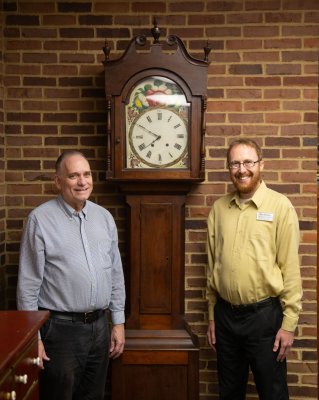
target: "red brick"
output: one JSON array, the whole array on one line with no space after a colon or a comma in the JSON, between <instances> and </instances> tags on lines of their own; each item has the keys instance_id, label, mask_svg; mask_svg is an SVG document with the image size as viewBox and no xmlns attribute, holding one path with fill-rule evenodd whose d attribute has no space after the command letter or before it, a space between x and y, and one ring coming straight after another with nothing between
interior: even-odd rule
<instances>
[{"instance_id":1,"label":"red brick","mask_svg":"<svg viewBox=\"0 0 319 400\"><path fill-rule=\"evenodd\" d=\"M40 122L40 115L37 113L13 113L13 112L7 114L7 120L13 122L18 121L22 123L23 122Z\"/></svg>"},{"instance_id":2,"label":"red brick","mask_svg":"<svg viewBox=\"0 0 319 400\"><path fill-rule=\"evenodd\" d=\"M301 121L301 116L299 113L295 113L291 112L292 113L286 113L282 112L280 113L270 113L265 115L265 122L268 123L286 124L287 123L297 123Z\"/></svg>"},{"instance_id":3,"label":"red brick","mask_svg":"<svg viewBox=\"0 0 319 400\"><path fill-rule=\"evenodd\" d=\"M269 0L271 1L263 0L254 0L250 1L248 0L245 5L245 9L248 10L260 10L258 11L265 10L276 10L280 9L280 1L276 0Z\"/></svg>"},{"instance_id":4,"label":"red brick","mask_svg":"<svg viewBox=\"0 0 319 400\"><path fill-rule=\"evenodd\" d=\"M62 1L58 3L58 12L63 13L76 13L91 12L92 8L92 4L89 1L81 3L79 2L72 2L70 3L66 1L64 2Z\"/></svg>"},{"instance_id":5,"label":"red brick","mask_svg":"<svg viewBox=\"0 0 319 400\"><path fill-rule=\"evenodd\" d=\"M250 61L261 62L261 61L266 62L266 61L271 62L279 61L280 57L280 56L279 52L275 51L271 52L271 51L264 52L266 51L259 51L261 52L255 51L256 52L249 51L251 52L244 52L243 57L243 61L248 62L246 61Z\"/></svg>"},{"instance_id":6,"label":"red brick","mask_svg":"<svg viewBox=\"0 0 319 400\"><path fill-rule=\"evenodd\" d=\"M43 71L44 75L58 76L59 75L65 76L66 75L76 75L77 73L77 66L69 65L45 65L41 68L43 68Z\"/></svg>"},{"instance_id":7,"label":"red brick","mask_svg":"<svg viewBox=\"0 0 319 400\"><path fill-rule=\"evenodd\" d=\"M190 28L182 27L175 27L170 29L170 34L176 35L180 37L186 38L191 37L191 38L196 37L202 37L204 32L202 28L188 27Z\"/></svg>"},{"instance_id":8,"label":"red brick","mask_svg":"<svg viewBox=\"0 0 319 400\"><path fill-rule=\"evenodd\" d=\"M132 11L135 12L139 13L143 12L155 13L159 12L162 13L166 11L166 7L165 2L158 1L146 2L148 3L142 2L137 2L137 1L132 4ZM196 2L192 3L188 3L190 4L190 9L184 11L192 11L192 7L191 6L192 4L196 5Z\"/></svg>"},{"instance_id":9,"label":"red brick","mask_svg":"<svg viewBox=\"0 0 319 400\"><path fill-rule=\"evenodd\" d=\"M41 96L41 89L35 88L27 88L21 87L23 88L14 87L13 88L9 88L7 92L10 97L13 98L17 98L21 99L22 98L40 98Z\"/></svg>"},{"instance_id":10,"label":"red brick","mask_svg":"<svg viewBox=\"0 0 319 400\"><path fill-rule=\"evenodd\" d=\"M281 38L277 39L266 39L264 42L264 48L267 49L272 49L276 48L280 49L299 48L301 48L302 44L302 43L301 39L297 38L292 39L286 38Z\"/></svg>"},{"instance_id":11,"label":"red brick","mask_svg":"<svg viewBox=\"0 0 319 400\"><path fill-rule=\"evenodd\" d=\"M46 50L55 50L59 51L68 50L72 50L76 51L78 48L78 44L76 41L66 40L52 40L48 41L48 40L43 43L43 48Z\"/></svg>"},{"instance_id":12,"label":"red brick","mask_svg":"<svg viewBox=\"0 0 319 400\"><path fill-rule=\"evenodd\" d=\"M53 38L57 36L57 32L56 29L52 28L43 29L35 28L22 28L21 33L22 37L27 38L41 38L39 39L48 38Z\"/></svg>"},{"instance_id":13,"label":"red brick","mask_svg":"<svg viewBox=\"0 0 319 400\"><path fill-rule=\"evenodd\" d=\"M125 2L120 2L116 1L116 2L109 1L107 2L99 2L94 5L94 11L98 12L119 13L127 13L129 10L129 1Z\"/></svg>"},{"instance_id":14,"label":"red brick","mask_svg":"<svg viewBox=\"0 0 319 400\"><path fill-rule=\"evenodd\" d=\"M39 18L39 16L35 15L16 15L12 14L6 16L5 21L6 25L10 26L11 25L16 25L20 26L29 25L37 25L37 27L40 23Z\"/></svg>"},{"instance_id":15,"label":"red brick","mask_svg":"<svg viewBox=\"0 0 319 400\"><path fill-rule=\"evenodd\" d=\"M227 18L226 23L229 24L241 24L239 25L248 24L255 24L262 23L263 21L263 17L262 13L233 13L235 14L231 14L227 15Z\"/></svg>"},{"instance_id":16,"label":"red brick","mask_svg":"<svg viewBox=\"0 0 319 400\"><path fill-rule=\"evenodd\" d=\"M265 22L268 23L300 23L302 18L302 15L298 13L292 12L276 12L274 13L265 13Z\"/></svg>"},{"instance_id":17,"label":"red brick","mask_svg":"<svg viewBox=\"0 0 319 400\"><path fill-rule=\"evenodd\" d=\"M257 100L253 101L249 101L245 102L244 109L244 111L269 111L278 110L279 108L279 101L264 101Z\"/></svg>"},{"instance_id":18,"label":"red brick","mask_svg":"<svg viewBox=\"0 0 319 400\"><path fill-rule=\"evenodd\" d=\"M269 37L278 36L279 32L279 27L275 26L268 26L262 25L260 26L247 26L243 28L243 33L244 37L262 37L264 38Z\"/></svg>"},{"instance_id":19,"label":"red brick","mask_svg":"<svg viewBox=\"0 0 319 400\"><path fill-rule=\"evenodd\" d=\"M285 26L282 29L282 35L285 36L295 36L299 37L308 36L317 37L319 33L319 27L317 23L316 25L312 25L308 26L304 25Z\"/></svg>"},{"instance_id":20,"label":"red brick","mask_svg":"<svg viewBox=\"0 0 319 400\"><path fill-rule=\"evenodd\" d=\"M304 22L309 23L317 23L319 19L319 12L312 11L310 12L305 12L304 15ZM315 4L314 5L315 7ZM316 5L317 7L317 4Z\"/></svg>"},{"instance_id":21,"label":"red brick","mask_svg":"<svg viewBox=\"0 0 319 400\"><path fill-rule=\"evenodd\" d=\"M266 86L280 86L280 84L281 82L279 77L246 77L245 80L246 85L253 86L257 86L261 87Z\"/></svg>"},{"instance_id":22,"label":"red brick","mask_svg":"<svg viewBox=\"0 0 319 400\"><path fill-rule=\"evenodd\" d=\"M53 135L58 133L58 128L56 125L52 125L42 124L42 123L38 125L28 125L24 126L24 128L23 133L26 135ZM35 139L33 140L37 140L39 139Z\"/></svg>"},{"instance_id":23,"label":"red brick","mask_svg":"<svg viewBox=\"0 0 319 400\"><path fill-rule=\"evenodd\" d=\"M295 64L293 65L289 64L285 64L281 63L283 64L268 64L266 67L266 71L267 75L300 75L302 71L301 69L301 65L299 64Z\"/></svg>"},{"instance_id":24,"label":"red brick","mask_svg":"<svg viewBox=\"0 0 319 400\"><path fill-rule=\"evenodd\" d=\"M267 98L280 98L278 99L284 98L282 99L288 98L286 99L291 98L296 99L300 98L301 94L301 93L300 89L288 89L285 88L281 89L265 89L264 92L264 97Z\"/></svg>"},{"instance_id":25,"label":"red brick","mask_svg":"<svg viewBox=\"0 0 319 400\"><path fill-rule=\"evenodd\" d=\"M80 25L92 26L97 25L103 25L103 26L112 24L112 16L110 15L93 15L90 14L86 15L80 15L78 19Z\"/></svg>"},{"instance_id":26,"label":"red brick","mask_svg":"<svg viewBox=\"0 0 319 400\"><path fill-rule=\"evenodd\" d=\"M227 98L233 99L231 98L252 99L260 99L262 96L262 91L259 89L248 89L244 88L246 89L226 89L226 92Z\"/></svg>"},{"instance_id":27,"label":"red brick","mask_svg":"<svg viewBox=\"0 0 319 400\"><path fill-rule=\"evenodd\" d=\"M28 63L57 63L57 55L52 53L24 53L22 56L22 58L23 62Z\"/></svg>"},{"instance_id":28,"label":"red brick","mask_svg":"<svg viewBox=\"0 0 319 400\"><path fill-rule=\"evenodd\" d=\"M77 38L75 39L85 38L94 37L94 30L91 28L61 28L59 29L60 37L63 38Z\"/></svg>"},{"instance_id":29,"label":"red brick","mask_svg":"<svg viewBox=\"0 0 319 400\"><path fill-rule=\"evenodd\" d=\"M35 50L39 50L42 48L42 44L41 41L37 41L33 40L34 41L26 40L18 40L12 41L14 40L8 40L7 43L7 49L10 50L15 50L19 51L20 50L24 50L32 48Z\"/></svg>"},{"instance_id":30,"label":"red brick","mask_svg":"<svg viewBox=\"0 0 319 400\"><path fill-rule=\"evenodd\" d=\"M208 112L221 111L227 112L232 111L240 111L242 110L242 106L241 102L237 101L209 101L207 105L207 110Z\"/></svg>"},{"instance_id":31,"label":"red brick","mask_svg":"<svg viewBox=\"0 0 319 400\"><path fill-rule=\"evenodd\" d=\"M7 184L7 191L8 195L13 195L11 194L18 195L27 195L31 193L35 195L37 194L41 194L42 189L40 185L36 184L18 184L20 185L12 184Z\"/></svg>"},{"instance_id":32,"label":"red brick","mask_svg":"<svg viewBox=\"0 0 319 400\"><path fill-rule=\"evenodd\" d=\"M220 12L221 11L237 11L244 10L244 3L236 1L230 0L225 1L221 0L216 0L212 1L209 1L207 5L207 10L210 11L216 12L216 11Z\"/></svg>"},{"instance_id":33,"label":"red brick","mask_svg":"<svg viewBox=\"0 0 319 400\"><path fill-rule=\"evenodd\" d=\"M168 11L177 12L197 12L204 11L205 4L201 1L190 1L186 2L172 2L169 6L169 7Z\"/></svg>"},{"instance_id":34,"label":"red brick","mask_svg":"<svg viewBox=\"0 0 319 400\"><path fill-rule=\"evenodd\" d=\"M47 123L48 122L56 122L60 123L65 122L76 122L77 120L77 115L74 113L53 113L49 112L51 113L44 113L43 116L43 121Z\"/></svg>"},{"instance_id":35,"label":"red brick","mask_svg":"<svg viewBox=\"0 0 319 400\"><path fill-rule=\"evenodd\" d=\"M43 15L43 21L44 25L49 25L47 26L53 25L62 26L64 25L69 26L76 25L76 16L71 14L67 15L63 15L59 14L57 15Z\"/></svg>"},{"instance_id":36,"label":"red brick","mask_svg":"<svg viewBox=\"0 0 319 400\"><path fill-rule=\"evenodd\" d=\"M216 24L220 25L225 23L225 16L221 14L210 14L202 15L204 14L200 14L196 15L190 15L188 19L189 26L190 25L216 25Z\"/></svg>"},{"instance_id":37,"label":"red brick","mask_svg":"<svg viewBox=\"0 0 319 400\"><path fill-rule=\"evenodd\" d=\"M284 101L283 104L283 110L307 110L309 111L318 109L318 103L314 101L299 101L293 100L295 101Z\"/></svg>"},{"instance_id":38,"label":"red brick","mask_svg":"<svg viewBox=\"0 0 319 400\"><path fill-rule=\"evenodd\" d=\"M23 109L26 111L27 110L37 110L56 111L57 109L57 103L52 101L51 102L47 101L46 102L42 101L25 101L23 105Z\"/></svg>"},{"instance_id":39,"label":"red brick","mask_svg":"<svg viewBox=\"0 0 319 400\"><path fill-rule=\"evenodd\" d=\"M60 57L60 62L65 63L76 63L74 64L81 63L93 63L94 61L94 56L90 54L81 54L77 53L73 54L69 53L62 53Z\"/></svg>"},{"instance_id":40,"label":"red brick","mask_svg":"<svg viewBox=\"0 0 319 400\"><path fill-rule=\"evenodd\" d=\"M239 65L231 65L229 68L229 74L249 75L262 74L262 66L259 64L248 64L250 65L245 64L241 64Z\"/></svg>"},{"instance_id":41,"label":"red brick","mask_svg":"<svg viewBox=\"0 0 319 400\"><path fill-rule=\"evenodd\" d=\"M289 10L289 9L294 10L307 10L311 9L315 10L319 10L319 6L317 1L315 0L304 0L300 2L299 0L284 0L283 3L283 5L284 9Z\"/></svg>"},{"instance_id":42,"label":"red brick","mask_svg":"<svg viewBox=\"0 0 319 400\"><path fill-rule=\"evenodd\" d=\"M304 51L298 50L300 51L283 51L282 54L282 61L285 62L298 61L299 63L302 59L303 62L308 61L316 61L318 57L317 52L318 51Z\"/></svg>"},{"instance_id":43,"label":"red brick","mask_svg":"<svg viewBox=\"0 0 319 400\"><path fill-rule=\"evenodd\" d=\"M206 29L207 33L206 32L207 36L215 39L221 37L226 37L224 38L231 37L241 37L241 33L240 28L236 27L215 27L213 28L208 28Z\"/></svg>"},{"instance_id":44,"label":"red brick","mask_svg":"<svg viewBox=\"0 0 319 400\"><path fill-rule=\"evenodd\" d=\"M264 119L262 114L260 113L254 113L250 114L241 112L243 113L233 114L229 114L229 121L232 123L241 123L245 124L245 123L249 124L254 123L260 123L264 122Z\"/></svg>"},{"instance_id":45,"label":"red brick","mask_svg":"<svg viewBox=\"0 0 319 400\"><path fill-rule=\"evenodd\" d=\"M56 11L54 2L44 1L38 1L36 5L36 9L37 13L52 13ZM23 2L19 4L19 11L22 13L30 13L28 12L34 13L35 9L35 5L33 1L29 1L27 2Z\"/></svg>"}]
</instances>

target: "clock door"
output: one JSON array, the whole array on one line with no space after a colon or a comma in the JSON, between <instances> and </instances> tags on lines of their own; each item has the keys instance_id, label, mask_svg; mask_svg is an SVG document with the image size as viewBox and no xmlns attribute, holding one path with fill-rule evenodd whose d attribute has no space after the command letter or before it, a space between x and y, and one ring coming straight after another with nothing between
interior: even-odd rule
<instances>
[{"instance_id":1,"label":"clock door","mask_svg":"<svg viewBox=\"0 0 319 400\"><path fill-rule=\"evenodd\" d=\"M173 210L172 204L160 204L156 203L142 202L140 209L141 229L140 234L141 252L140 275L140 314L144 316L157 314L164 315L170 315L172 310L172 240ZM163 237L163 232L167 233L166 237Z\"/></svg>"},{"instance_id":2,"label":"clock door","mask_svg":"<svg viewBox=\"0 0 319 400\"><path fill-rule=\"evenodd\" d=\"M134 239L131 243L130 285L131 301L130 315L127 322L127 327L134 329L140 328L145 329L169 329L184 326L181 317L184 312L183 286L184 282L184 223L184 213L185 195L129 195L126 200L129 206L131 223L130 234Z\"/></svg>"}]
</instances>

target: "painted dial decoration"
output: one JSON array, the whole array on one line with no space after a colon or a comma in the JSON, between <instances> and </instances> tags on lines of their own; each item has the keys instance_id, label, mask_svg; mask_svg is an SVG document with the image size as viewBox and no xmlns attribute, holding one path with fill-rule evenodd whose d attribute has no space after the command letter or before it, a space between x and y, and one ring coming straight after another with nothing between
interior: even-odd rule
<instances>
[{"instance_id":1,"label":"painted dial decoration","mask_svg":"<svg viewBox=\"0 0 319 400\"><path fill-rule=\"evenodd\" d=\"M188 169L188 161L189 123L189 105L184 94L176 83L164 77L152 77L145 79L136 86L131 93L129 103L126 107L126 167L131 169L134 168L167 168Z\"/></svg>"}]
</instances>

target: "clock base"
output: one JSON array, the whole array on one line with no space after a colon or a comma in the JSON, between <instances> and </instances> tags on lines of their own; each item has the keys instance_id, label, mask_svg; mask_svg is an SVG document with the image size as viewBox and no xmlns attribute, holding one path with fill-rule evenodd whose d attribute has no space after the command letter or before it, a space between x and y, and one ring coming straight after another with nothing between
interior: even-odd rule
<instances>
[{"instance_id":1,"label":"clock base","mask_svg":"<svg viewBox=\"0 0 319 400\"><path fill-rule=\"evenodd\" d=\"M112 400L130 400L134 399L143 400L157 399L174 400L199 400L199 357L198 338L185 329L167 330L133 330L127 329L125 350L122 356L112 362Z\"/></svg>"}]
</instances>

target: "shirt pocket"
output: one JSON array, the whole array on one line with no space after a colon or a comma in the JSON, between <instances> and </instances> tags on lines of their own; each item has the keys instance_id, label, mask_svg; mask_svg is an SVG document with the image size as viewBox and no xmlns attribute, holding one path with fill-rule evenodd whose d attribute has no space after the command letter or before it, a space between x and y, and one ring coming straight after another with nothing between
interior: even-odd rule
<instances>
[{"instance_id":1,"label":"shirt pocket","mask_svg":"<svg viewBox=\"0 0 319 400\"><path fill-rule=\"evenodd\" d=\"M249 238L248 243L248 247L247 252L248 256L257 261L267 261L270 257L271 259L271 247L269 242L270 238L268 238L261 234L255 233L257 234L252 234Z\"/></svg>"}]
</instances>

